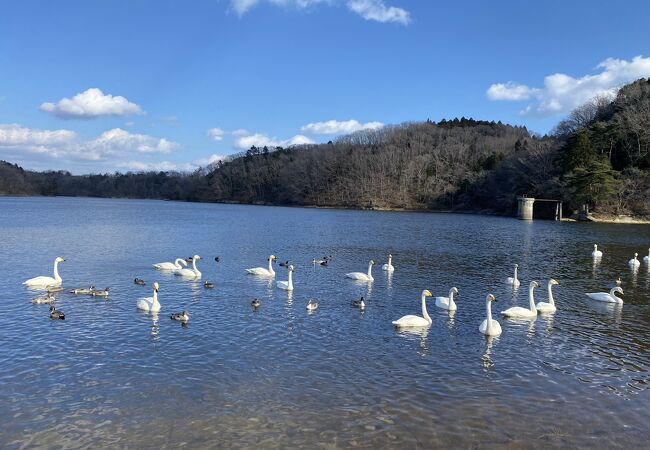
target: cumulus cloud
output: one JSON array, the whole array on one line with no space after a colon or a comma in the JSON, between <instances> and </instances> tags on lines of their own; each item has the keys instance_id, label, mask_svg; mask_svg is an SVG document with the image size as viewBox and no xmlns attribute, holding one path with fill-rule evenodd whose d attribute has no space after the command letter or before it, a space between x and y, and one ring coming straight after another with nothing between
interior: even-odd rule
<instances>
[{"instance_id":1,"label":"cumulus cloud","mask_svg":"<svg viewBox=\"0 0 650 450\"><path fill-rule=\"evenodd\" d=\"M222 141L225 133L221 128L216 127L208 130L207 133L208 137L215 141Z\"/></svg>"},{"instance_id":2,"label":"cumulus cloud","mask_svg":"<svg viewBox=\"0 0 650 450\"><path fill-rule=\"evenodd\" d=\"M386 6L382 0L350 0L346 3L348 8L366 20L370 20L383 23L392 22L398 23L404 25L408 25L410 21L410 13L402 8Z\"/></svg>"},{"instance_id":3,"label":"cumulus cloud","mask_svg":"<svg viewBox=\"0 0 650 450\"><path fill-rule=\"evenodd\" d=\"M235 147L241 150L245 150L249 149L253 146L260 147L288 147L298 145L312 144L315 142L303 135L297 135L285 140L281 140L276 138L272 138L260 133L256 133L237 138L234 143Z\"/></svg>"},{"instance_id":4,"label":"cumulus cloud","mask_svg":"<svg viewBox=\"0 0 650 450\"><path fill-rule=\"evenodd\" d=\"M637 79L650 76L650 57L637 56L630 60L609 58L597 65L599 73L587 75L577 78L560 73L545 76L543 88L532 88L528 86L511 82L494 84L489 87L486 94L490 100L501 101L513 101L534 100L520 112L525 115L553 115L564 114L598 96L613 96L622 85Z\"/></svg>"},{"instance_id":5,"label":"cumulus cloud","mask_svg":"<svg viewBox=\"0 0 650 450\"><path fill-rule=\"evenodd\" d=\"M72 99L64 98L55 103L46 102L41 104L39 108L40 110L65 119L91 119L104 116L120 116L137 115L144 114L140 106L127 100L125 97L105 94L98 88L91 88L83 92L75 95Z\"/></svg>"},{"instance_id":6,"label":"cumulus cloud","mask_svg":"<svg viewBox=\"0 0 650 450\"><path fill-rule=\"evenodd\" d=\"M23 154L39 154L54 159L62 159L69 162L80 161L94 161L106 163L135 154L167 154L179 148L180 144L164 139L142 134L131 133L119 128L109 130L90 140L81 140L75 132L63 129L57 130L43 130L24 127L17 124L0 124L0 150L11 150L14 155Z\"/></svg>"},{"instance_id":7,"label":"cumulus cloud","mask_svg":"<svg viewBox=\"0 0 650 450\"><path fill-rule=\"evenodd\" d=\"M202 167L206 167L216 163L224 159L223 155L213 154L207 157L198 159L191 162L182 162L178 163L165 160L164 161L148 162L134 160L118 163L117 167L124 170L137 171L161 171L192 172Z\"/></svg>"},{"instance_id":8,"label":"cumulus cloud","mask_svg":"<svg viewBox=\"0 0 650 450\"><path fill-rule=\"evenodd\" d=\"M330 135L347 134L366 129L373 130L382 128L384 124L380 122L368 122L363 124L356 120L352 119L352 120L343 121L331 120L320 122L310 123L300 128L303 133Z\"/></svg>"},{"instance_id":9,"label":"cumulus cloud","mask_svg":"<svg viewBox=\"0 0 650 450\"><path fill-rule=\"evenodd\" d=\"M348 9L366 20L376 21L382 23L392 22L407 25L410 21L410 13L402 8L387 6L383 0L346 0L345 3ZM230 5L230 9L240 16L264 2L285 8L292 7L298 9L305 9L320 4L334 4L338 0L231 0Z\"/></svg>"}]
</instances>

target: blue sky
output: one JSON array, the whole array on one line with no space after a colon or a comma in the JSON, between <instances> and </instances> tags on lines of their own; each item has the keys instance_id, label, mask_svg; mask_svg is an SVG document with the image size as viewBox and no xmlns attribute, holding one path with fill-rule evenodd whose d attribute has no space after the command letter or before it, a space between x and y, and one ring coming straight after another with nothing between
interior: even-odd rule
<instances>
[{"instance_id":1,"label":"blue sky","mask_svg":"<svg viewBox=\"0 0 650 450\"><path fill-rule=\"evenodd\" d=\"M5 2L0 20L0 158L36 169L65 169L77 173L155 169L190 169L256 144L283 145L307 142L325 142L348 131L404 122L465 116L525 125L533 131L546 133L570 110L593 95L613 93L618 85L650 74L650 16L645 2L565 1L502 1L446 2L391 0L144 0L44 1Z\"/></svg>"}]
</instances>

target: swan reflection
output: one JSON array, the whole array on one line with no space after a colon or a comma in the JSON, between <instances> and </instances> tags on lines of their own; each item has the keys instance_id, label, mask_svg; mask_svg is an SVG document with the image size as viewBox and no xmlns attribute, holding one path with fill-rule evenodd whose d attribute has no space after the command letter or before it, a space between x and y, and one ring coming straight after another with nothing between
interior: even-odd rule
<instances>
[{"instance_id":1,"label":"swan reflection","mask_svg":"<svg viewBox=\"0 0 650 450\"><path fill-rule=\"evenodd\" d=\"M424 356L428 355L429 351L428 344L428 337L430 326L425 327L401 328L396 328L398 336L399 336L408 340L418 340L419 344L419 348L418 353L420 356Z\"/></svg>"},{"instance_id":2,"label":"swan reflection","mask_svg":"<svg viewBox=\"0 0 650 450\"><path fill-rule=\"evenodd\" d=\"M485 338L486 345L485 350L481 357L484 370L488 374L494 365L494 362L491 357L492 351L492 347L498 342L499 338L498 336L494 336L486 335Z\"/></svg>"}]
</instances>

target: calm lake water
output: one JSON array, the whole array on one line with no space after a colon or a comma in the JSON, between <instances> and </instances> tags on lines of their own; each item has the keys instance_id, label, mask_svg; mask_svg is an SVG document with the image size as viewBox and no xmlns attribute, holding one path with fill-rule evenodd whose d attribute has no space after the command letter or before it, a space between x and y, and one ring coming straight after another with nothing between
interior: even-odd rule
<instances>
[{"instance_id":1,"label":"calm lake water","mask_svg":"<svg viewBox=\"0 0 650 450\"><path fill-rule=\"evenodd\" d=\"M650 435L650 274L646 264L633 274L626 262L636 250L644 256L650 244L650 226L558 223L465 215L367 212L122 200L54 198L0 198L0 239L4 264L0 287L3 311L0 329L0 448L317 448L548 447L636 448L645 446ZM109 300L58 293L56 306L66 313L66 321L50 321L47 306L29 303L37 294L20 285L26 278L51 274L55 256L67 258L59 267L65 289L84 286L111 287ZM413 333L395 331L390 322L406 314L419 314L422 288L445 296L452 285L459 287L458 311L452 316L428 303L433 322L429 329ZM513 305L527 306L528 281L540 280L537 301L544 300L549 276L562 283L553 289L559 311L531 322L504 321L496 312ZM293 295L275 288L274 284L245 274L245 268L265 265L269 253L296 264ZM214 290L155 271L150 264L195 254L204 257L197 266L215 286ZM495 316L504 328L501 337L487 340L477 329L485 314L484 297L489 292L496 294ZM608 290L620 274L623 282L625 304L619 307L591 302L583 293ZM162 312L156 316L136 311L137 298L151 295L151 282L159 281ZM343 278L346 271L366 271L370 258L378 262L371 287ZM523 286L514 294L503 281L517 261ZM192 314L187 327L169 319L169 314L187 308ZM605 257L595 266L590 256L592 243L599 243ZM380 269L390 251L396 270L390 277ZM334 255L330 267L312 266L311 258ZM364 313L349 304L362 294L368 302ZM319 299L320 308L309 314L304 306L311 297ZM263 301L257 313L249 305L255 296ZM286 280L286 271L278 266L276 280ZM133 284L136 275L148 281L145 287Z\"/></svg>"}]
</instances>

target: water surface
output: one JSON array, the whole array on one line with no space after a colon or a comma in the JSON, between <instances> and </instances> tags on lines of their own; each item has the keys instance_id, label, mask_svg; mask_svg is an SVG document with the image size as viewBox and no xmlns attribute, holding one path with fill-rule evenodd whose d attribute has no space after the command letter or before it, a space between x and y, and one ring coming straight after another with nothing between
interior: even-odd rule
<instances>
[{"instance_id":1,"label":"water surface","mask_svg":"<svg viewBox=\"0 0 650 450\"><path fill-rule=\"evenodd\" d=\"M0 198L0 240L5 261L0 286L4 322L0 329L0 448L214 448L335 448L528 447L637 448L649 438L650 278L647 264L634 273L625 264L635 251L646 255L650 242L650 226L527 222L506 218L445 214L367 212L122 200L53 198ZM503 335L490 340L478 333L487 292L496 294L495 312L513 305L527 306L527 284L531 279L541 280L536 295L542 301L549 276L561 281L554 291L559 312L528 323L501 320ZM25 289L20 282L35 275L50 275L55 256L67 258L60 268L66 289L84 286L112 287L109 301L58 293L57 307L66 312L66 321L49 321L47 306L29 303L36 294ZM432 327L412 333L395 331L390 322L406 314L418 314L420 293L425 287L442 296L452 286L459 287L458 312L452 316L430 304ZM264 265L269 253L296 264L293 295L276 289L272 283L245 275L244 268ZM215 289L154 271L150 264L200 254L199 268ZM591 303L583 293L607 290L620 274L626 294L623 307ZM135 310L137 299L149 295L152 281L159 281L162 312L156 316ZM345 272L366 270L369 259L378 261L371 286L344 279ZM517 261L523 286L514 293L502 282ZM186 308L192 313L186 328L167 316ZM379 266L392 252L396 273L387 276ZM596 242L606 255L597 265L590 259L591 245ZM350 302L363 294L368 305L364 313L351 307ZM330 267L312 266L311 259L332 254ZM319 300L320 308L311 314L304 309L309 297ZM257 313L249 305L255 296L263 301ZM148 281L145 288L132 283L136 275ZM286 272L278 266L276 280L286 280Z\"/></svg>"}]
</instances>

